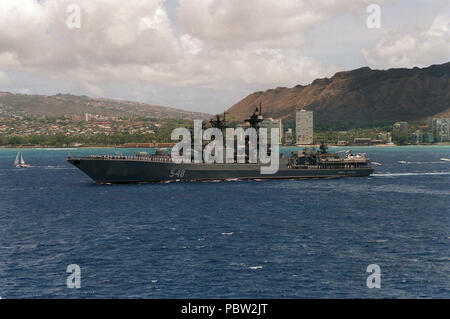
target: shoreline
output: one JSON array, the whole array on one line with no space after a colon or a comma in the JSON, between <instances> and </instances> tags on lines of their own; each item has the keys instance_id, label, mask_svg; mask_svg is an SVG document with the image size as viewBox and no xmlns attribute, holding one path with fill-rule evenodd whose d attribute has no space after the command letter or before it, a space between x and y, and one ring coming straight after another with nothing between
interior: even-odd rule
<instances>
[{"instance_id":1,"label":"shoreline","mask_svg":"<svg viewBox=\"0 0 450 319\"><path fill-rule=\"evenodd\" d=\"M426 143L428 144L408 144L404 145L390 144L375 144L371 145L357 144L341 145L331 144L327 144L328 147L343 147L341 148L350 147L401 147L422 146L450 146L450 142L443 142L439 143L436 143L432 144ZM280 145L280 147L295 147L299 148L310 147L314 146L315 147L319 147L319 145L309 145L307 146L303 145L299 146L295 145Z\"/></svg>"},{"instance_id":2,"label":"shoreline","mask_svg":"<svg viewBox=\"0 0 450 319\"><path fill-rule=\"evenodd\" d=\"M158 148L156 147L128 147L121 145L110 145L88 146L74 147L52 146L44 146L36 145L32 146L28 145L24 146L19 145L17 146L7 145L9 146L0 146L0 149L65 149L69 150L84 149L101 149L122 148L137 149ZM444 143L426 144L416 144L406 145L386 144L364 145L336 145L328 144L328 147L375 147L411 147L418 146L422 147L427 146L431 147L434 146L450 146L450 142L442 142ZM289 148L295 147L300 149L306 146L286 145L280 145L280 147ZM310 146L319 147L315 145L312 145Z\"/></svg>"},{"instance_id":3,"label":"shoreline","mask_svg":"<svg viewBox=\"0 0 450 319\"><path fill-rule=\"evenodd\" d=\"M122 148L124 147L114 145L108 146L103 146L105 145L99 146L93 146L73 147L53 146L41 146L37 145L33 146L25 146L17 145L19 146L14 146L8 145L10 146L0 146L0 149L66 149L70 150L77 149L82 149L103 148Z\"/></svg>"}]
</instances>

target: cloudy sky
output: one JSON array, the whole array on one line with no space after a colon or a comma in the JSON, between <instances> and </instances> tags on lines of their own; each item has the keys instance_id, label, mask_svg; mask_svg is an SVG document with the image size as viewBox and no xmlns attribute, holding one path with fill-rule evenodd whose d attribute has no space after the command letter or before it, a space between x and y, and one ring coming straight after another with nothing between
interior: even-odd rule
<instances>
[{"instance_id":1,"label":"cloudy sky","mask_svg":"<svg viewBox=\"0 0 450 319\"><path fill-rule=\"evenodd\" d=\"M212 113L220 113L252 92L282 86L290 87L300 84L307 84L316 78L332 76L335 72L366 66L378 69L397 67L422 67L450 61L450 6L447 0L187 0L0 0L0 91L30 94L52 94L61 93L125 99ZM380 26L376 29L376 11L367 10L372 3L380 7ZM80 11L78 20L77 7Z\"/></svg>"}]
</instances>

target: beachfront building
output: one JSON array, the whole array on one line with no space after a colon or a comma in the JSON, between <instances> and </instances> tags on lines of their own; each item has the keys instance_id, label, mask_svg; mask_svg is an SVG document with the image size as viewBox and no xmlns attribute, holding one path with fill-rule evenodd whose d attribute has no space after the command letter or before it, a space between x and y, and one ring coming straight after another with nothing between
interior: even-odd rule
<instances>
[{"instance_id":1,"label":"beachfront building","mask_svg":"<svg viewBox=\"0 0 450 319\"><path fill-rule=\"evenodd\" d=\"M313 143L313 111L300 110L302 111L296 112L296 145L309 145Z\"/></svg>"},{"instance_id":2,"label":"beachfront building","mask_svg":"<svg viewBox=\"0 0 450 319\"><path fill-rule=\"evenodd\" d=\"M428 138L429 142L446 142L450 141L450 118L433 118L428 121Z\"/></svg>"}]
</instances>

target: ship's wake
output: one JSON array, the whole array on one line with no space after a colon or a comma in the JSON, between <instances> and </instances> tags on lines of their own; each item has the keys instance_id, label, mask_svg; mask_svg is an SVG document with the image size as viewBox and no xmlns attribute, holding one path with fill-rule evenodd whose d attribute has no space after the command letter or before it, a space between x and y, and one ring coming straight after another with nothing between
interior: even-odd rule
<instances>
[{"instance_id":1,"label":"ship's wake","mask_svg":"<svg viewBox=\"0 0 450 319\"><path fill-rule=\"evenodd\" d=\"M402 161L398 161L399 164L407 165L408 164L419 164L417 165L424 164L444 164L449 163L449 162L442 160L440 161L424 162L416 162Z\"/></svg>"},{"instance_id":2,"label":"ship's wake","mask_svg":"<svg viewBox=\"0 0 450 319\"><path fill-rule=\"evenodd\" d=\"M421 176L438 175L436 176L443 175L450 175L450 172L427 172L423 173L377 173L370 175L373 177L390 177L409 176Z\"/></svg>"}]
</instances>

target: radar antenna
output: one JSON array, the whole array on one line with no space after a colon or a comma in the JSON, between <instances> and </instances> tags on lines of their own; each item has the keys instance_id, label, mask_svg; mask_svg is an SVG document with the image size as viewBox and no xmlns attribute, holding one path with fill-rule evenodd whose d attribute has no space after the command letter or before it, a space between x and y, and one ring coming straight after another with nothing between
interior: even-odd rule
<instances>
[{"instance_id":1,"label":"radar antenna","mask_svg":"<svg viewBox=\"0 0 450 319\"><path fill-rule=\"evenodd\" d=\"M210 122L210 126L213 127L217 128L221 130L226 128L226 112L224 111L223 115L223 119L221 119L219 114L216 115L216 119L211 119Z\"/></svg>"},{"instance_id":2,"label":"radar antenna","mask_svg":"<svg viewBox=\"0 0 450 319\"><path fill-rule=\"evenodd\" d=\"M252 127L256 129L260 128L259 127L259 123L263 121L264 119L262 112L262 106L261 101L259 107L260 108L256 107L254 113L247 119L245 119L245 123L246 122ZM259 116L258 114L259 112Z\"/></svg>"}]
</instances>

